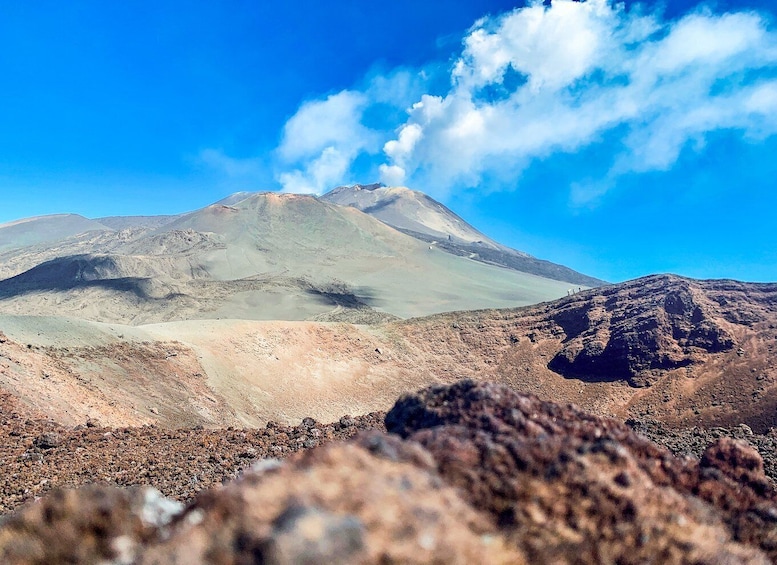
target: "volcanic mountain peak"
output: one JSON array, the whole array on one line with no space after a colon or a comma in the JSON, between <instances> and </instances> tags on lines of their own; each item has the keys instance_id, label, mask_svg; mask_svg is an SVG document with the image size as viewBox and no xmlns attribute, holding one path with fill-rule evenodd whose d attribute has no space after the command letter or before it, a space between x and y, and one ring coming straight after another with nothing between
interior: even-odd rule
<instances>
[{"instance_id":1,"label":"volcanic mountain peak","mask_svg":"<svg viewBox=\"0 0 777 565\"><path fill-rule=\"evenodd\" d=\"M240 191L231 194L228 196L214 203L218 205L227 205L227 206L236 204L257 193L254 192L244 191Z\"/></svg>"},{"instance_id":2,"label":"volcanic mountain peak","mask_svg":"<svg viewBox=\"0 0 777 565\"><path fill-rule=\"evenodd\" d=\"M497 243L475 229L445 206L421 192L404 187L388 187L380 184L358 185L341 186L320 197L323 200L341 205L355 207L402 231L439 239L484 245L495 249L499 247Z\"/></svg>"},{"instance_id":3,"label":"volcanic mountain peak","mask_svg":"<svg viewBox=\"0 0 777 565\"><path fill-rule=\"evenodd\" d=\"M391 317L410 317L445 311L532 304L562 296L579 275L567 269L571 278L545 276L532 270L496 266L497 261L472 260L474 254L455 247L447 250L445 241L436 246L402 232L353 207L343 206L308 195L263 192L237 195L234 199L160 221L139 217L123 223L115 218L106 221L122 229L112 230L95 222L101 232L78 233L33 249L26 247L4 253L0 271L0 314L69 315L98 321L136 324L188 319L233 318L295 320L322 319L363 322Z\"/></svg>"},{"instance_id":4,"label":"volcanic mountain peak","mask_svg":"<svg viewBox=\"0 0 777 565\"><path fill-rule=\"evenodd\" d=\"M431 244L444 251L484 263L493 264L538 276L590 287L603 285L604 281L582 274L564 266L549 262L497 243L474 228L445 206L421 192L404 187L387 187L380 184L341 186L324 195L320 199L361 210L392 227L417 239Z\"/></svg>"}]
</instances>

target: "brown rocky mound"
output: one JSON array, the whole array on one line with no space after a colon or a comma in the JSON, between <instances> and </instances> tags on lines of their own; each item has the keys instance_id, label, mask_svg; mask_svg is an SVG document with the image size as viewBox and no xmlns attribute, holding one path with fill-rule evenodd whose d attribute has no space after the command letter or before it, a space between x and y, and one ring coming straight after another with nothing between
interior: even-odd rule
<instances>
[{"instance_id":1,"label":"brown rocky mound","mask_svg":"<svg viewBox=\"0 0 777 565\"><path fill-rule=\"evenodd\" d=\"M556 301L519 309L451 313L394 324L415 361L415 366L447 383L463 377L506 384L515 390L529 392L564 403L570 401L590 411L623 419L658 420L676 429L692 426L731 427L744 423L760 434L774 426L777 407L777 284L743 283L725 280L695 280L669 275L657 275L573 294Z\"/></svg>"},{"instance_id":2,"label":"brown rocky mound","mask_svg":"<svg viewBox=\"0 0 777 565\"><path fill-rule=\"evenodd\" d=\"M675 457L618 421L596 417L569 405L563 407L493 385L465 381L450 387L434 387L400 399L386 417L387 430L423 444L434 456L445 479L459 486L473 505L488 512L511 533L533 558L545 560L556 551L564 554L571 545L588 562L618 562L675 561L688 558L688 540L696 539L695 555L701 560L711 560L715 553L709 553L709 539L718 535L717 527L725 523L735 540L753 542L769 552L777 549L777 509L773 482L764 475L762 458L754 448L725 438L709 448L700 462ZM686 517L679 521L690 528L676 527L678 514ZM698 504L700 499L714 506L715 510ZM655 541L649 545L641 542L651 535Z\"/></svg>"},{"instance_id":3,"label":"brown rocky mound","mask_svg":"<svg viewBox=\"0 0 777 565\"><path fill-rule=\"evenodd\" d=\"M367 431L346 443L335 442L294 454L284 462L262 460L229 485L201 493L185 510L147 490L129 492L106 486L51 494L8 518L0 529L0 557L9 563L96 562L104 559L116 563L444 563L766 563L777 557L777 499L774 484L765 476L759 452L741 441L722 438L707 449L700 460L674 456L621 423L588 414L575 407L544 402L501 386L464 381L448 387L437 386L401 398L386 417L386 428L399 436Z\"/></svg>"},{"instance_id":4,"label":"brown rocky mound","mask_svg":"<svg viewBox=\"0 0 777 565\"><path fill-rule=\"evenodd\" d=\"M594 299L583 301L570 301L553 313L552 320L563 328L566 336L563 347L550 362L549 367L560 374L588 380L625 380L633 386L646 386L658 372L683 367L699 360L700 354L721 352L734 347L734 338L719 321L715 305L701 289L680 278L651 277L630 288L627 296L622 296L622 288L612 287L602 290Z\"/></svg>"}]
</instances>

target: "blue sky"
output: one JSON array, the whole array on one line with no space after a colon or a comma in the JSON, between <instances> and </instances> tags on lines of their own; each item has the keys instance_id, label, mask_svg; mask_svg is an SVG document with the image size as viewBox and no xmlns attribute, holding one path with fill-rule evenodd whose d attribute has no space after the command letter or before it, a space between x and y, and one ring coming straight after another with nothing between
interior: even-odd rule
<instances>
[{"instance_id":1,"label":"blue sky","mask_svg":"<svg viewBox=\"0 0 777 565\"><path fill-rule=\"evenodd\" d=\"M325 191L337 185L380 180L425 191L501 242L607 280L618 281L656 272L670 272L697 277L777 282L777 157L777 8L766 0L614 4L605 0L518 3L499 0L371 3L360 1L236 2L0 2L0 222L41 214L73 212L89 216L176 213L200 207L239 190Z\"/></svg>"}]
</instances>

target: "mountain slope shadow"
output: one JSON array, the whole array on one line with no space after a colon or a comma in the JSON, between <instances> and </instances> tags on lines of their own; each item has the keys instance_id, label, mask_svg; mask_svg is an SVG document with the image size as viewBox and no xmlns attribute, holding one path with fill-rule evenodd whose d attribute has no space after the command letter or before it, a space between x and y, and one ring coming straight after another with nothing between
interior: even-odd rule
<instances>
[{"instance_id":1,"label":"mountain slope shadow","mask_svg":"<svg viewBox=\"0 0 777 565\"><path fill-rule=\"evenodd\" d=\"M172 298L170 294L159 296L152 279L148 277L139 277L125 276L115 258L109 256L75 255L50 260L40 264L16 276L0 281L0 300L38 292L64 292L80 288L98 287L107 290L130 293L143 300L154 300L162 298Z\"/></svg>"},{"instance_id":2,"label":"mountain slope shadow","mask_svg":"<svg viewBox=\"0 0 777 565\"><path fill-rule=\"evenodd\" d=\"M656 276L643 279L641 286L630 285L625 296L623 287L617 286L598 290L598 295L591 299L590 293L582 293L571 299L552 315L553 321L561 327L566 335L562 348L548 364L548 368L566 377L595 382L625 380L633 387L649 386L660 372L687 366L695 362L699 353L715 353L732 349L735 343L729 331L721 325L715 307L692 281L675 277Z\"/></svg>"},{"instance_id":3,"label":"mountain slope shadow","mask_svg":"<svg viewBox=\"0 0 777 565\"><path fill-rule=\"evenodd\" d=\"M375 305L376 301L375 293L368 288L362 287L358 289L354 289L345 283L334 281L330 283L321 285L305 284L304 288L305 292L322 304L352 309L365 308L370 308Z\"/></svg>"}]
</instances>

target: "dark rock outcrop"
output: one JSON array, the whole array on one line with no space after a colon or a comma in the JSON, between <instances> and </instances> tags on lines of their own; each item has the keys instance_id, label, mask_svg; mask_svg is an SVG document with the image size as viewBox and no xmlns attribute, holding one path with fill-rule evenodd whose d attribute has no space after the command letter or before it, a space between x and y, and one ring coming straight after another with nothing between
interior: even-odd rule
<instances>
[{"instance_id":1,"label":"dark rock outcrop","mask_svg":"<svg viewBox=\"0 0 777 565\"><path fill-rule=\"evenodd\" d=\"M734 347L734 338L721 323L715 303L709 299L695 281L671 276L655 276L599 290L591 300L577 299L562 303L552 315L552 319L564 330L566 337L562 348L549 363L549 368L563 375L582 379L607 381L626 380L633 386L644 386L650 384L660 372L689 365L698 360L699 354L725 351Z\"/></svg>"}]
</instances>

